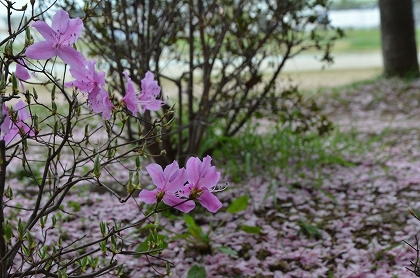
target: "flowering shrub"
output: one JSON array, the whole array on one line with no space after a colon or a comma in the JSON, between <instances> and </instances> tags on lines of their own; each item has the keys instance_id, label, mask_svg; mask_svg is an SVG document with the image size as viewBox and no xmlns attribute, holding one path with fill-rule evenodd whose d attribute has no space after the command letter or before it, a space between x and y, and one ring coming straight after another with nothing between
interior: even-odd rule
<instances>
[{"instance_id":1,"label":"flowering shrub","mask_svg":"<svg viewBox=\"0 0 420 278\"><path fill-rule=\"evenodd\" d=\"M164 169L154 163L146 167L157 189L150 191L142 188L141 181L142 168L140 157L148 157L147 147L159 143L162 127L168 128L169 123L163 123L162 118L174 113L171 108L160 118L148 124L148 131L143 134L140 129L137 138L128 142L121 142L120 136L128 119L135 116L140 111L157 110L165 103L159 98L160 87L151 72L147 72L140 85L141 91L136 91L134 83L125 70L127 94L119 101L112 91L107 90L105 72L95 69L96 59L88 60L73 46L83 31L83 21L78 18L71 18L66 11L60 10L53 16L51 25L37 18L43 13L36 14L32 0L32 16L22 21L15 31L9 25L7 37L0 40L2 51L0 63L0 104L2 108L0 114L1 133L0 138L0 193L3 197L0 213L0 277L23 277L40 275L44 277L97 277L111 272L117 276L123 276L123 266L117 262L117 255L159 257L164 246L156 233L157 221L153 220L153 216L172 207L187 213L195 207L195 199L211 212L217 212L223 205L212 192L217 191L220 174L211 163L211 157L206 157L203 161L195 157L189 158L186 169L179 167L176 161ZM132 201L137 202L138 218L121 223L107 219L93 223L98 233L83 233L75 240L68 236L63 224L66 217L73 217L66 207L71 206L76 211L80 205L76 202L65 202L69 193L86 194L92 187L105 189L123 203ZM147 222L153 224L147 242L147 248L142 251L132 251L135 246L144 244L141 239L127 240L127 230L141 225ZM9 19L12 13L25 12L27 7L15 8L13 2L6 2ZM35 28L45 40L35 42L30 31L31 27ZM13 199L16 193L23 196L27 201L24 206ZM37 92L36 88L28 89L34 84L43 84L47 92ZM74 80L67 81L67 66ZM24 44L19 43L22 34L26 35ZM169 274L169 263L163 260ZM45 101L45 95L50 95L50 100ZM97 120L96 115L101 115L103 120ZM156 204L149 208L144 204ZM160 206L161 201L169 206ZM19 80L23 93L18 87Z\"/></svg>"}]
</instances>

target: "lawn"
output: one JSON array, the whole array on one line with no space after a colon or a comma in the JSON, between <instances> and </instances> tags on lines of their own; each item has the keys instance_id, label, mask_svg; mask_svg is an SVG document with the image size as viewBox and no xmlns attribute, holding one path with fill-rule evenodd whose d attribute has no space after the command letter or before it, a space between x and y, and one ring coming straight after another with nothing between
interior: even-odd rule
<instances>
[{"instance_id":1,"label":"lawn","mask_svg":"<svg viewBox=\"0 0 420 278\"><path fill-rule=\"evenodd\" d=\"M344 29L345 36L336 42L334 46L334 52L340 53L353 52L374 52L381 51L381 38L380 29ZM417 46L420 50L420 29L416 29L416 34Z\"/></svg>"}]
</instances>

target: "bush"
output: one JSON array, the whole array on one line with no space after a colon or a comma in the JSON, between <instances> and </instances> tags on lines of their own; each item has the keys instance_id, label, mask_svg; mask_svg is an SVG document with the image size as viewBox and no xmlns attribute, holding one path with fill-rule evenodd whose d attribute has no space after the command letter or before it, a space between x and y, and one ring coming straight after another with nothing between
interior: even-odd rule
<instances>
[{"instance_id":1,"label":"bush","mask_svg":"<svg viewBox=\"0 0 420 278\"><path fill-rule=\"evenodd\" d=\"M159 154L164 150L167 155L154 157L159 165L166 165L176 159L183 165L187 158L198 153L207 129L213 123L222 119L224 123L220 137L234 137L251 118L264 112L270 103L271 111L280 120L284 120L283 102L287 102L289 95L279 87L279 74L288 60L308 50L318 50L322 53L319 60L331 62L330 50L334 41L343 35L341 30L330 26L328 19L316 12L327 8L329 2L305 0L293 1L218 0L206 1L199 0L119 1L106 0L84 7L87 32L85 43L91 55L107 63L111 78L109 86L125 95L122 70L126 67L135 82L149 70L157 74L159 83L170 82L177 91L177 123L176 128L162 130L162 142L147 146L152 154ZM147 124L166 113L171 106L172 99L168 99L160 112L140 114L135 124L132 120L127 126L127 139L134 139L140 127L146 132L150 131ZM82 10L78 1L65 0L62 7L70 7L74 12ZM318 114L316 107L307 105L299 99L297 105ZM308 122L311 126L318 126L325 121L316 116ZM173 117L164 117L164 122L173 122ZM218 146L208 146L208 154ZM170 92L163 92L166 97Z\"/></svg>"}]
</instances>

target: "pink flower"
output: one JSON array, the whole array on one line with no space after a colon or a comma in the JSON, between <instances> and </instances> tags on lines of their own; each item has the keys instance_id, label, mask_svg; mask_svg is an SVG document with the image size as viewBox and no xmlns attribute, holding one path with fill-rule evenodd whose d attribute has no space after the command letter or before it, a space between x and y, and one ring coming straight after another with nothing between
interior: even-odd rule
<instances>
[{"instance_id":1,"label":"pink flower","mask_svg":"<svg viewBox=\"0 0 420 278\"><path fill-rule=\"evenodd\" d=\"M21 100L19 100L15 106L13 110L18 112L17 119L16 123L13 123L9 117L8 121L5 120L2 125L1 128L3 132L3 125L7 122L9 122L9 132L5 133L3 140L4 140L6 145L10 142L19 134L21 135L32 136L35 134L32 128L28 126L29 125L24 122L27 118L30 118L30 115L26 108L26 104ZM4 114L4 110L3 108L3 112ZM8 117L10 116L5 116Z\"/></svg>"},{"instance_id":2,"label":"pink flower","mask_svg":"<svg viewBox=\"0 0 420 278\"><path fill-rule=\"evenodd\" d=\"M83 67L70 68L70 72L76 80L70 81L65 83L65 86L69 87L73 86L77 87L80 91L84 92L89 93L98 88L105 86L105 71L96 72L95 68L96 60L90 60L87 64L87 68Z\"/></svg>"},{"instance_id":3,"label":"pink flower","mask_svg":"<svg viewBox=\"0 0 420 278\"><path fill-rule=\"evenodd\" d=\"M220 178L220 172L216 172L216 168L210 164L212 160L210 156L206 156L202 161L196 157L192 157L188 159L186 166L186 171L188 178L188 183L185 187L184 194L192 198L197 198L201 205L211 212L214 213L218 211L222 206L222 203L218 199L212 192L217 185Z\"/></svg>"},{"instance_id":4,"label":"pink flower","mask_svg":"<svg viewBox=\"0 0 420 278\"><path fill-rule=\"evenodd\" d=\"M173 206L177 209L183 212L188 212L192 210L195 206L194 202L190 200L184 203L180 204L184 200L177 197L175 193L180 191L184 188L184 184L186 180L185 171L184 167L180 169L178 164L175 160L173 163L165 167L165 170L163 171L161 166L157 164L151 164L146 167L146 169L152 178L153 182L157 188L151 191L143 189L139 194L139 198L144 202L148 204L151 204L162 201L169 206Z\"/></svg>"},{"instance_id":5,"label":"pink flower","mask_svg":"<svg viewBox=\"0 0 420 278\"><path fill-rule=\"evenodd\" d=\"M16 68L15 75L19 80L23 91L25 91L25 89L24 85L22 81L28 80L30 77L30 75L27 69L24 67L25 63L23 59L18 59L18 61L16 64Z\"/></svg>"},{"instance_id":6,"label":"pink flower","mask_svg":"<svg viewBox=\"0 0 420 278\"><path fill-rule=\"evenodd\" d=\"M156 111L161 107L164 102L160 99L157 99L158 95L160 94L161 88L158 84L154 79L154 75L149 70L146 74L145 78L141 80L141 86L142 90L139 96L140 105L142 106L142 110L143 114L146 110Z\"/></svg>"},{"instance_id":7,"label":"pink flower","mask_svg":"<svg viewBox=\"0 0 420 278\"><path fill-rule=\"evenodd\" d=\"M16 63L16 68L15 75L18 79L22 80L26 80L30 78L30 75L27 69L24 67L25 63L23 59L17 59L18 63Z\"/></svg>"},{"instance_id":8,"label":"pink flower","mask_svg":"<svg viewBox=\"0 0 420 278\"><path fill-rule=\"evenodd\" d=\"M36 21L31 25L44 37L45 41L35 43L27 48L26 52L26 56L33 59L44 60L57 56L61 58L65 63L71 66L76 66L83 67L86 65L86 61L82 54L73 48L73 45L81 34L83 29L83 23L80 18L70 19L68 13L63 10L59 10L54 16L52 20L52 25L51 27L43 21Z\"/></svg>"},{"instance_id":9,"label":"pink flower","mask_svg":"<svg viewBox=\"0 0 420 278\"><path fill-rule=\"evenodd\" d=\"M109 120L111 116L111 112L114 107L111 101L110 101L108 92L104 90L105 82L105 73L106 72L102 71L98 73L95 69L96 60L90 60L87 64L87 68L78 67L74 67L70 68L71 75L77 80L70 81L65 83L66 87L74 86L78 88L82 92L88 93L88 100L90 107L94 113L102 113L103 119Z\"/></svg>"},{"instance_id":10,"label":"pink flower","mask_svg":"<svg viewBox=\"0 0 420 278\"><path fill-rule=\"evenodd\" d=\"M106 91L101 87L97 87L88 94L88 100L90 107L94 113L102 113L102 118L106 120L109 120L111 116L111 112L114 107L114 106L110 100L108 92Z\"/></svg>"},{"instance_id":11,"label":"pink flower","mask_svg":"<svg viewBox=\"0 0 420 278\"><path fill-rule=\"evenodd\" d=\"M125 104L128 110L130 110L133 114L134 116L139 111L138 108L140 101L137 96L135 89L134 84L129 76L127 71L122 72L125 76L127 80L126 87L126 93L122 100Z\"/></svg>"}]
</instances>

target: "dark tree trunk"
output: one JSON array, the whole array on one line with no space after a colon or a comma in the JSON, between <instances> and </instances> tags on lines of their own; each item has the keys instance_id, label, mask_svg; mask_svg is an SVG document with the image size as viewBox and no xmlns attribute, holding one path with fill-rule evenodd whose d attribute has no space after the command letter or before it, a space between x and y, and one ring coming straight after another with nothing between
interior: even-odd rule
<instances>
[{"instance_id":1,"label":"dark tree trunk","mask_svg":"<svg viewBox=\"0 0 420 278\"><path fill-rule=\"evenodd\" d=\"M417 57L417 51L415 35L415 28L413 12L413 5L412 0L379 0L381 27L382 47L384 66L384 74L388 77L394 76L409 77L419 77L419 69Z\"/></svg>"}]
</instances>

